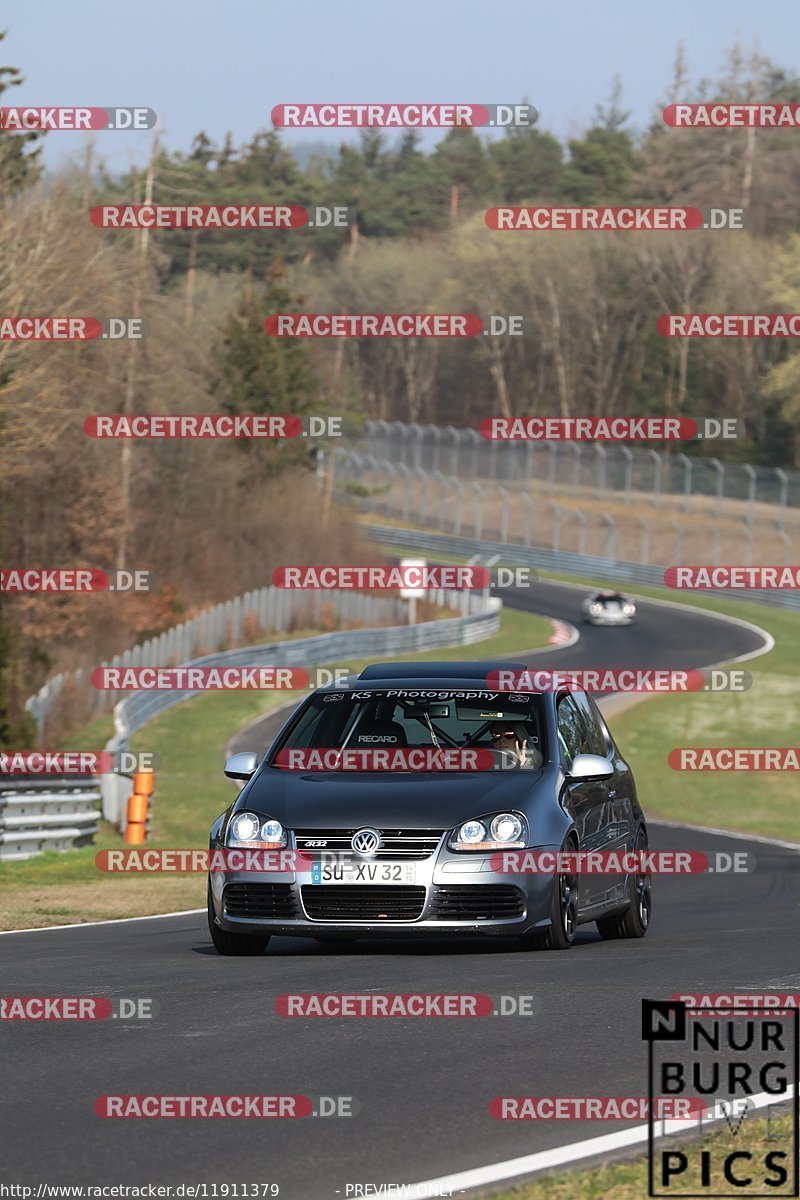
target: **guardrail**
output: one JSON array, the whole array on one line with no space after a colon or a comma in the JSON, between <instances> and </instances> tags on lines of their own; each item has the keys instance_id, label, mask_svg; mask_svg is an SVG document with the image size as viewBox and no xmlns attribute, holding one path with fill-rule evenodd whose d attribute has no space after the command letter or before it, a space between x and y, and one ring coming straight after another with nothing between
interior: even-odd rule
<instances>
[{"instance_id":1,"label":"guardrail","mask_svg":"<svg viewBox=\"0 0 800 1200\"><path fill-rule=\"evenodd\" d=\"M213 667L260 666L267 665L281 667L337 662L344 666L348 658L380 657L473 643L492 636L498 631L502 602L482 593L441 591L433 594L441 605L461 609L462 616L416 624L361 630L349 630L228 651L195 659L184 665ZM116 733L105 749L113 752L125 748L129 736L153 718L175 705L203 693L186 690L154 690L136 692L118 703L114 712Z\"/></svg>"},{"instance_id":2,"label":"guardrail","mask_svg":"<svg viewBox=\"0 0 800 1200\"><path fill-rule=\"evenodd\" d=\"M494 556L510 565L520 565L610 582L639 584L664 588L664 568L652 564L648 565L603 557L527 546L505 542L450 535L372 523L361 526L370 539L387 546L410 549L423 553L449 555L466 558L476 554ZM735 592L704 589L703 594L722 599L740 599L800 611L800 595L789 590L761 591L737 588Z\"/></svg>"},{"instance_id":3,"label":"guardrail","mask_svg":"<svg viewBox=\"0 0 800 1200\"><path fill-rule=\"evenodd\" d=\"M226 646L237 646L261 630L287 632L299 622L306 622L309 628L318 627L331 617L338 622L372 626L398 622L405 616L405 602L397 596L382 597L353 591L318 590L311 592L292 591L270 586L255 590L203 611L196 616L98 665L104 667L161 667L185 663L202 650L219 651ZM62 693L69 696L73 705L80 698L88 710L84 715L89 719L109 710L117 700L113 693L92 689L89 671L80 669L51 677L25 704L36 721L39 741L44 741L46 720Z\"/></svg>"},{"instance_id":4,"label":"guardrail","mask_svg":"<svg viewBox=\"0 0 800 1200\"><path fill-rule=\"evenodd\" d=\"M474 643L498 632L502 602L484 593L438 591L428 594L430 602L462 612L460 616L414 624L342 631L219 652L188 660L180 665L225 667L292 666L337 662L344 666L346 658L378 657ZM28 858L46 849L67 850L90 842L97 831L100 804L104 818L124 831L131 782L127 777L107 772L98 778L52 777L20 780L10 779L0 783L0 859ZM112 753L126 748L131 734L171 707L202 693L194 690L140 690L117 702L114 711L115 733L104 749ZM397 599L386 600L353 592L344 608L375 616L374 605L396 604L395 611L404 612L404 605ZM148 661L138 665L159 665Z\"/></svg>"},{"instance_id":5,"label":"guardrail","mask_svg":"<svg viewBox=\"0 0 800 1200\"><path fill-rule=\"evenodd\" d=\"M29 858L47 850L67 850L90 843L98 830L101 789L98 779L91 777L50 777L9 778L0 783L0 860L17 860Z\"/></svg>"}]
</instances>

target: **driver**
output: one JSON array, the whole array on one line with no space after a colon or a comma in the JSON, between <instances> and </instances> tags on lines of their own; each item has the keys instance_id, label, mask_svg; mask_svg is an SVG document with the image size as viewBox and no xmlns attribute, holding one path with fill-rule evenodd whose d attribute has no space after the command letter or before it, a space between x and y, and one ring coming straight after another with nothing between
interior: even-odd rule
<instances>
[{"instance_id":1,"label":"driver","mask_svg":"<svg viewBox=\"0 0 800 1200\"><path fill-rule=\"evenodd\" d=\"M489 731L492 745L492 749L504 751L514 756L517 761L515 765L522 767L532 767L532 763L528 753L527 738L520 741L518 734L513 725L506 722L496 721L491 724Z\"/></svg>"}]
</instances>

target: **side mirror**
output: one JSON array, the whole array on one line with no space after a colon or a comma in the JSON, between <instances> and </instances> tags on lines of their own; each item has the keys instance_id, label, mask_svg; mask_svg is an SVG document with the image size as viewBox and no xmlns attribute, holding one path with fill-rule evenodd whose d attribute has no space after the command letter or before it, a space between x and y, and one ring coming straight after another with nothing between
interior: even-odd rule
<instances>
[{"instance_id":1,"label":"side mirror","mask_svg":"<svg viewBox=\"0 0 800 1200\"><path fill-rule=\"evenodd\" d=\"M225 761L224 773L227 778L235 780L249 780L258 768L259 756L253 752L242 752L231 756Z\"/></svg>"},{"instance_id":2,"label":"side mirror","mask_svg":"<svg viewBox=\"0 0 800 1200\"><path fill-rule=\"evenodd\" d=\"M574 759L571 768L567 773L570 780L589 780L607 778L613 775L613 766L606 758L593 754L577 754Z\"/></svg>"}]
</instances>

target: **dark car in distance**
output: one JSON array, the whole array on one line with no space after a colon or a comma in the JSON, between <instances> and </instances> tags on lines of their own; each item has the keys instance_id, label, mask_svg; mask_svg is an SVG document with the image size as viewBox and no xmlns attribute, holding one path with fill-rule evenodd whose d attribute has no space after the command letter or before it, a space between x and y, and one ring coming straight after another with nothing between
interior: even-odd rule
<instances>
[{"instance_id":1,"label":"dark car in distance","mask_svg":"<svg viewBox=\"0 0 800 1200\"><path fill-rule=\"evenodd\" d=\"M521 873L498 870L498 852L508 849L620 851L647 850L647 832L632 773L591 695L578 691L514 692L491 687L493 671L526 668L505 662L375 664L341 684L316 689L294 710L261 760L255 753L235 754L225 765L226 776L245 782L238 796L211 827L210 850L237 848L286 849L303 855L302 864L290 871L214 870L208 876L208 924L215 948L225 955L260 955L272 935L305 936L321 940L491 935L516 938L532 949L567 949L579 926L593 921L605 938L638 938L646 934L651 914L651 882L648 874ZM320 748L338 755L355 746L429 753L480 751L489 770L365 770L287 769L287 761ZM521 752L517 755L495 747L510 744Z\"/></svg>"}]
</instances>

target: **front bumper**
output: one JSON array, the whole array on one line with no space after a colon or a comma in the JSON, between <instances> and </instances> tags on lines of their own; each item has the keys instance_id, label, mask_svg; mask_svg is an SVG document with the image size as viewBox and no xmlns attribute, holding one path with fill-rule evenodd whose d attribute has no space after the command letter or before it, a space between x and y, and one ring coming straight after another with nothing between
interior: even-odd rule
<instances>
[{"instance_id":1,"label":"front bumper","mask_svg":"<svg viewBox=\"0 0 800 1200\"><path fill-rule=\"evenodd\" d=\"M457 856L444 851L437 857L415 862L415 884L375 888L372 884L342 885L311 884L309 874L285 873L235 872L212 873L210 889L216 922L224 930L229 932L325 938L340 935L368 938L400 938L446 936L514 936L548 925L554 876L543 874L512 875L491 870L491 855ZM240 915L249 909L259 915Z\"/></svg>"}]
</instances>

